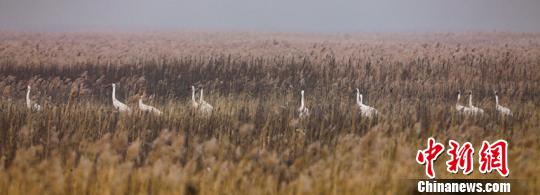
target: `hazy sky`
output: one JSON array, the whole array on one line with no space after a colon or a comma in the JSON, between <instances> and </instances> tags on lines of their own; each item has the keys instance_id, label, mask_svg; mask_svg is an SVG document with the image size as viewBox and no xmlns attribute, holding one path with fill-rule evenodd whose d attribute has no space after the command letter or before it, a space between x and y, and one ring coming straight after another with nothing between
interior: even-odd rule
<instances>
[{"instance_id":1,"label":"hazy sky","mask_svg":"<svg viewBox=\"0 0 540 195\"><path fill-rule=\"evenodd\" d=\"M540 32L540 0L325 0L192 0L0 0L0 30L51 31L119 30L222 30L245 31L281 31L304 32L404 32L453 31L501 31Z\"/></svg>"}]
</instances>

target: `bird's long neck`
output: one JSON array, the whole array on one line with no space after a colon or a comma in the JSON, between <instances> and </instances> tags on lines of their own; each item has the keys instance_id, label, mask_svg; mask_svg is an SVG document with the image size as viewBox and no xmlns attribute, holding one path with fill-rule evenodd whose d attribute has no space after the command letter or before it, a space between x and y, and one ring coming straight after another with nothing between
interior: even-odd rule
<instances>
[{"instance_id":1,"label":"bird's long neck","mask_svg":"<svg viewBox=\"0 0 540 195\"><path fill-rule=\"evenodd\" d=\"M457 100L456 105L458 105L460 100L460 94L457 95Z\"/></svg>"},{"instance_id":2,"label":"bird's long neck","mask_svg":"<svg viewBox=\"0 0 540 195\"><path fill-rule=\"evenodd\" d=\"M203 100L203 89L201 89L200 98L201 103Z\"/></svg>"},{"instance_id":3,"label":"bird's long neck","mask_svg":"<svg viewBox=\"0 0 540 195\"><path fill-rule=\"evenodd\" d=\"M115 100L116 100L115 95L115 87L113 84L113 88L112 91L113 89L112 94L112 99Z\"/></svg>"},{"instance_id":4,"label":"bird's long neck","mask_svg":"<svg viewBox=\"0 0 540 195\"><path fill-rule=\"evenodd\" d=\"M192 101L196 101L195 98L195 91L193 87L192 89Z\"/></svg>"},{"instance_id":5,"label":"bird's long neck","mask_svg":"<svg viewBox=\"0 0 540 195\"><path fill-rule=\"evenodd\" d=\"M141 106L142 108L143 104L142 99L139 99L139 106Z\"/></svg>"},{"instance_id":6,"label":"bird's long neck","mask_svg":"<svg viewBox=\"0 0 540 195\"><path fill-rule=\"evenodd\" d=\"M302 92L301 97L301 106L303 109L304 105L304 95Z\"/></svg>"},{"instance_id":7,"label":"bird's long neck","mask_svg":"<svg viewBox=\"0 0 540 195\"><path fill-rule=\"evenodd\" d=\"M499 106L499 102L498 97L499 96L495 95L496 105Z\"/></svg>"},{"instance_id":8,"label":"bird's long neck","mask_svg":"<svg viewBox=\"0 0 540 195\"><path fill-rule=\"evenodd\" d=\"M30 96L30 88L28 88L26 96L26 102L29 107L31 103Z\"/></svg>"},{"instance_id":9,"label":"bird's long neck","mask_svg":"<svg viewBox=\"0 0 540 195\"><path fill-rule=\"evenodd\" d=\"M469 106L472 107L473 106L472 101L472 94L470 94L469 97Z\"/></svg>"},{"instance_id":10,"label":"bird's long neck","mask_svg":"<svg viewBox=\"0 0 540 195\"><path fill-rule=\"evenodd\" d=\"M359 92L357 92L357 103L358 105L362 105L363 103L362 104L363 100L363 99Z\"/></svg>"}]
</instances>

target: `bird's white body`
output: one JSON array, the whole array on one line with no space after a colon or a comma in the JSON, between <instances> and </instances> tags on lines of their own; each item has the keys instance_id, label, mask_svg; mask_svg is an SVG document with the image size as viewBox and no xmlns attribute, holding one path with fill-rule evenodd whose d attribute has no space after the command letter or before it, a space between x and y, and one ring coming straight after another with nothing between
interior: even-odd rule
<instances>
[{"instance_id":1,"label":"bird's white body","mask_svg":"<svg viewBox=\"0 0 540 195\"><path fill-rule=\"evenodd\" d=\"M457 111L466 115L475 115L477 111L469 106L464 106L459 103L461 95L460 91L459 93L458 91L457 96L456 109Z\"/></svg>"},{"instance_id":2,"label":"bird's white body","mask_svg":"<svg viewBox=\"0 0 540 195\"><path fill-rule=\"evenodd\" d=\"M27 86L27 90L26 99L27 108L32 110L33 111L39 111L41 110L41 106L38 104L31 101L30 96L31 87L29 86Z\"/></svg>"},{"instance_id":3,"label":"bird's white body","mask_svg":"<svg viewBox=\"0 0 540 195\"><path fill-rule=\"evenodd\" d=\"M195 94L195 88L194 86L190 86L192 87L192 94L191 107L194 109L198 109L199 105L200 104L196 101Z\"/></svg>"},{"instance_id":4,"label":"bird's white body","mask_svg":"<svg viewBox=\"0 0 540 195\"><path fill-rule=\"evenodd\" d=\"M144 104L142 101L142 99L139 99L139 106L140 110L144 111L145 112L151 112L155 114L160 115L162 114L162 112L156 108L152 106Z\"/></svg>"},{"instance_id":5,"label":"bird's white body","mask_svg":"<svg viewBox=\"0 0 540 195\"><path fill-rule=\"evenodd\" d=\"M465 110L465 113L475 115L479 115L484 114L484 110L480 108L476 107L472 104L472 92L470 92L469 95L469 105L468 109Z\"/></svg>"},{"instance_id":6,"label":"bird's white body","mask_svg":"<svg viewBox=\"0 0 540 195\"><path fill-rule=\"evenodd\" d=\"M503 106L497 105L496 108L497 111L503 115L510 116L512 116L513 115L509 108L507 108Z\"/></svg>"},{"instance_id":7,"label":"bird's white body","mask_svg":"<svg viewBox=\"0 0 540 195\"><path fill-rule=\"evenodd\" d=\"M513 115L509 108L504 107L499 104L498 96L497 92L495 92L496 108L497 111L504 116L511 116Z\"/></svg>"},{"instance_id":8,"label":"bird's white body","mask_svg":"<svg viewBox=\"0 0 540 195\"><path fill-rule=\"evenodd\" d=\"M299 116L300 118L304 118L310 115L309 109L305 106L304 94L304 90L302 90L301 93L301 104L299 108L298 107Z\"/></svg>"},{"instance_id":9,"label":"bird's white body","mask_svg":"<svg viewBox=\"0 0 540 195\"><path fill-rule=\"evenodd\" d=\"M200 111L204 114L211 114L213 110L213 106L212 106L207 102L203 99L203 89L201 89L199 104L199 106L198 106Z\"/></svg>"},{"instance_id":10,"label":"bird's white body","mask_svg":"<svg viewBox=\"0 0 540 195\"><path fill-rule=\"evenodd\" d=\"M476 110L473 108L466 106L468 107L462 107L464 108L460 111L467 115L474 115L479 114L478 111L479 110Z\"/></svg>"},{"instance_id":11,"label":"bird's white body","mask_svg":"<svg viewBox=\"0 0 540 195\"><path fill-rule=\"evenodd\" d=\"M367 105L363 104L363 98L362 93L361 95L358 88L357 90L357 104L359 108L361 116L369 118L371 118L377 115L378 115L378 111L374 108Z\"/></svg>"},{"instance_id":12,"label":"bird's white body","mask_svg":"<svg viewBox=\"0 0 540 195\"><path fill-rule=\"evenodd\" d=\"M116 99L115 92L115 85L113 82L112 87L113 87L112 96L113 106L118 110L121 112L131 112L131 109L125 104Z\"/></svg>"}]
</instances>

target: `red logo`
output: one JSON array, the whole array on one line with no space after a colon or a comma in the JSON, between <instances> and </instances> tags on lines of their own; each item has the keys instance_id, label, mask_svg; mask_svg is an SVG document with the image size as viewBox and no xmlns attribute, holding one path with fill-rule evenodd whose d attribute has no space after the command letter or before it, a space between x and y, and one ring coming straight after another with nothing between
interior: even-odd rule
<instances>
[{"instance_id":1,"label":"red logo","mask_svg":"<svg viewBox=\"0 0 540 195\"><path fill-rule=\"evenodd\" d=\"M482 173L491 173L494 169L502 176L506 177L509 173L507 157L508 155L508 143L504 140L499 140L490 145L488 141L483 141L481 149L479 152L479 171ZM472 144L470 142L466 142L461 146L457 141L451 140L449 142L449 148L446 153L451 157L446 162L448 172L456 174L461 169L463 170L463 174L467 175L473 172L474 161L473 156L475 151ZM425 166L427 176L432 179L435 178L434 163L444 150L444 145L436 142L434 138L430 137L427 142L427 148L423 150L418 150L416 157L417 164L418 163Z\"/></svg>"},{"instance_id":2,"label":"red logo","mask_svg":"<svg viewBox=\"0 0 540 195\"><path fill-rule=\"evenodd\" d=\"M479 171L482 173L489 173L493 170L498 170L499 174L506 177L509 173L507 157L507 153L508 143L504 140L499 140L490 145L487 141L483 141L481 149L479 153L480 154L479 159L480 164Z\"/></svg>"},{"instance_id":3,"label":"red logo","mask_svg":"<svg viewBox=\"0 0 540 195\"><path fill-rule=\"evenodd\" d=\"M463 169L463 174L467 175L473 172L473 160L474 148L473 148L471 143L469 142L464 143L461 147L460 147L459 143L453 140L449 141L450 148L447 152L451 159L446 162L447 166L447 171L451 173L457 173L459 169Z\"/></svg>"},{"instance_id":4,"label":"red logo","mask_svg":"<svg viewBox=\"0 0 540 195\"><path fill-rule=\"evenodd\" d=\"M433 164L440 154L442 154L445 146L439 143L435 143L435 139L430 137L428 140L428 148L424 150L419 150L416 157L416 161L420 164L426 164L426 173L428 177L433 178L435 177L435 174Z\"/></svg>"}]
</instances>

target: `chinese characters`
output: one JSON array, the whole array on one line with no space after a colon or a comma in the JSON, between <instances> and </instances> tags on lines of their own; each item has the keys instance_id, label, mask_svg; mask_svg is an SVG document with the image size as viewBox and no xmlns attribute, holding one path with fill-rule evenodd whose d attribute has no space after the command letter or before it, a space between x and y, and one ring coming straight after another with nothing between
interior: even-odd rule
<instances>
[{"instance_id":1,"label":"chinese characters","mask_svg":"<svg viewBox=\"0 0 540 195\"><path fill-rule=\"evenodd\" d=\"M506 177L509 173L507 155L508 157L508 143L504 140L499 140L491 144L487 141L483 141L482 146L479 152L479 171L482 173L491 173L494 169L502 176ZM461 145L456 140L449 140L449 148L446 152L450 158L446 162L448 172L457 174L460 169L464 175L472 174L474 162L473 156L475 151L472 144L468 141ZM427 176L432 179L435 178L434 163L443 152L445 148L443 144L436 142L434 138L430 137L427 142L427 148L423 150L418 150L416 157L417 164L418 163L425 166Z\"/></svg>"}]
</instances>

